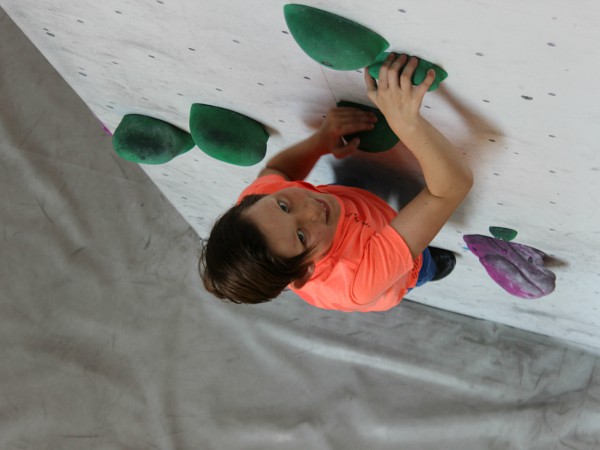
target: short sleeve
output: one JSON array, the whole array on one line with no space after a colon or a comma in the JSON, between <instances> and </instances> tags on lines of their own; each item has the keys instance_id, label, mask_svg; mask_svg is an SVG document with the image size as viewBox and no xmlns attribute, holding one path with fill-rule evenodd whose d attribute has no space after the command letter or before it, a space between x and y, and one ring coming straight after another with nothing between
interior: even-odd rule
<instances>
[{"instance_id":1,"label":"short sleeve","mask_svg":"<svg viewBox=\"0 0 600 450\"><path fill-rule=\"evenodd\" d=\"M410 280L415 264L410 251L404 240L394 228L388 225L370 238L364 249L363 255L356 269L354 281L351 290L351 298L354 303L365 306L377 302L376 310L385 310L397 305L400 301ZM402 283L403 278L406 282Z\"/></svg>"}]
</instances>

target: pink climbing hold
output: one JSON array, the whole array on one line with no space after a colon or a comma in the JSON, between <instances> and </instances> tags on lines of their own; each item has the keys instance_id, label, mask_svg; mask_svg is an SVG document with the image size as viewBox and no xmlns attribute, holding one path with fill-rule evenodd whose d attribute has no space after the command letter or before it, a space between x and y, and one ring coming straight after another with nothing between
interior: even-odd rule
<instances>
[{"instance_id":1,"label":"pink climbing hold","mask_svg":"<svg viewBox=\"0 0 600 450\"><path fill-rule=\"evenodd\" d=\"M518 297L530 299L538 298L549 294L554 291L556 278L555 274L544 266L544 259L547 255L543 252L535 248L482 235L464 235L464 240L469 248L478 258L492 279L510 294Z\"/></svg>"}]
</instances>

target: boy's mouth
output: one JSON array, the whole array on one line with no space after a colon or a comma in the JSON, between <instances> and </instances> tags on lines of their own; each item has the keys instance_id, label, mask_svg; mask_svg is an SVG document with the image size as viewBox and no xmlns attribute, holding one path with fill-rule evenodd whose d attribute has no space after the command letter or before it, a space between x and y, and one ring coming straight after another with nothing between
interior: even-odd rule
<instances>
[{"instance_id":1,"label":"boy's mouth","mask_svg":"<svg viewBox=\"0 0 600 450\"><path fill-rule=\"evenodd\" d=\"M320 199L316 199L321 205L323 208L325 215L325 220L326 224L327 224L329 220L330 212L329 205L324 201Z\"/></svg>"}]
</instances>

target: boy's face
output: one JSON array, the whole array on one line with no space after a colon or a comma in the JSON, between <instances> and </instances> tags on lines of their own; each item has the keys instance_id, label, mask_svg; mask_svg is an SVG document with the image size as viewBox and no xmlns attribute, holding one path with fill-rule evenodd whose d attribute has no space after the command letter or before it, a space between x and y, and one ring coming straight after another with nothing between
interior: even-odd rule
<instances>
[{"instance_id":1,"label":"boy's face","mask_svg":"<svg viewBox=\"0 0 600 450\"><path fill-rule=\"evenodd\" d=\"M300 188L287 188L265 197L248 208L245 214L264 234L271 251L276 255L287 258L299 255L308 248L314 247L313 262L319 261L331 247L341 212L341 207L333 195L319 193Z\"/></svg>"}]
</instances>

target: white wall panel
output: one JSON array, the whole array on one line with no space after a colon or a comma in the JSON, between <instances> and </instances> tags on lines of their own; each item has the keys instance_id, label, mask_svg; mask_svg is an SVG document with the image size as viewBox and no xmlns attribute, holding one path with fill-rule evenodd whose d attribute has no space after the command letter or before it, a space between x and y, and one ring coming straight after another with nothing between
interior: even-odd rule
<instances>
[{"instance_id":1,"label":"white wall panel","mask_svg":"<svg viewBox=\"0 0 600 450\"><path fill-rule=\"evenodd\" d=\"M364 24L388 39L392 50L405 50L442 65L450 74L442 89L427 95L423 113L457 144L473 166L477 181L469 198L434 242L461 254L455 274L446 280L411 292L411 300L600 348L600 219L598 195L600 191L600 109L598 105L600 61L598 48L600 5L592 1L410 1L379 0L369 4L356 0L305 1ZM287 32L282 10L285 1L274 0L214 1L184 0L134 1L0 0L7 12L109 129L114 130L124 114L135 112L161 118L187 130L190 104L198 101L232 109L265 123L271 134L267 157L307 135L337 99L366 102L361 73L337 72L319 66L302 52ZM163 166L144 166L145 171L201 236L205 236L217 214L233 203L240 190L253 179L260 167L241 168L213 160L197 148ZM485 233L490 225L512 227L520 232L515 242L537 247L563 262L553 269L557 275L557 290L548 297L530 301L512 297L495 284L464 244L462 234ZM399 148L397 153L364 156L339 164L325 159L314 171L310 180L322 183L334 182L340 170L347 170L346 177L388 193L392 203L409 171ZM394 173L388 166L399 165Z\"/></svg>"}]
</instances>

